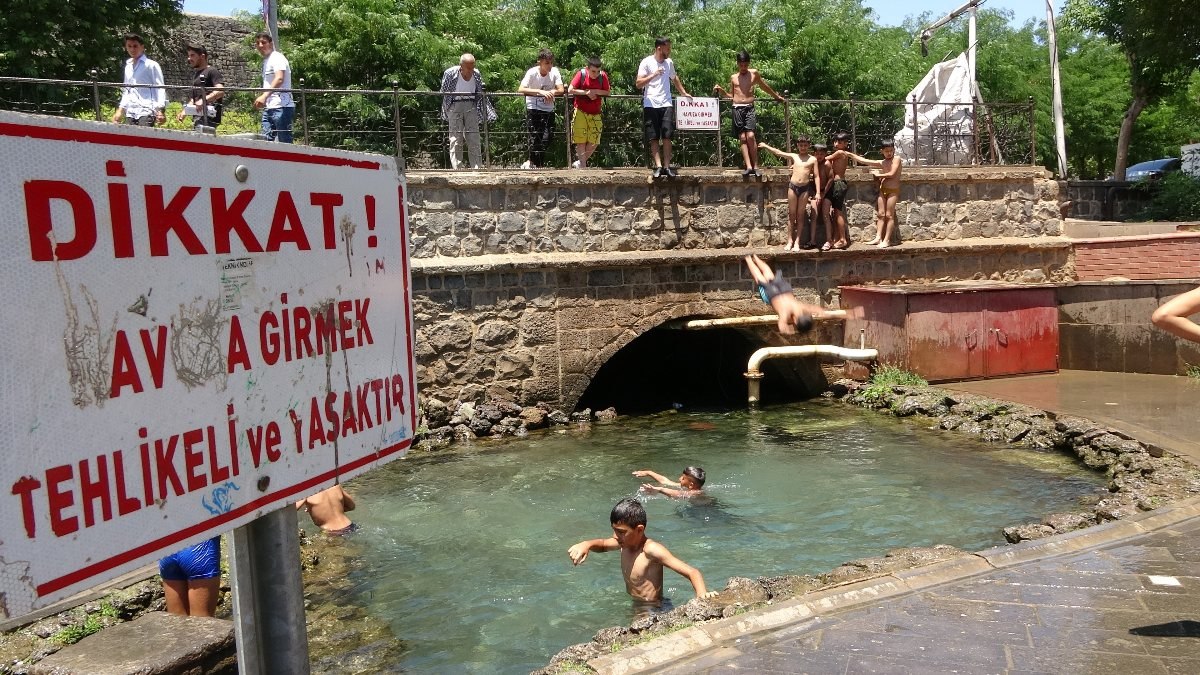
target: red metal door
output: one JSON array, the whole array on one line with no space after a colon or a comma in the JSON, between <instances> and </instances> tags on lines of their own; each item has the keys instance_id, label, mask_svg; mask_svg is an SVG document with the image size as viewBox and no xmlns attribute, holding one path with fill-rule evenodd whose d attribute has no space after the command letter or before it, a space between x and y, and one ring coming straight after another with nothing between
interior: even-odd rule
<instances>
[{"instance_id":1,"label":"red metal door","mask_svg":"<svg viewBox=\"0 0 1200 675\"><path fill-rule=\"evenodd\" d=\"M985 371L986 376L1058 371L1058 312L1053 289L991 291L985 294L983 318Z\"/></svg>"},{"instance_id":2,"label":"red metal door","mask_svg":"<svg viewBox=\"0 0 1200 675\"><path fill-rule=\"evenodd\" d=\"M980 320L983 307L980 293L972 292L916 294L909 297L909 312L907 324L910 369L930 381L975 378L985 374L985 361L983 354L986 343Z\"/></svg>"}]
</instances>

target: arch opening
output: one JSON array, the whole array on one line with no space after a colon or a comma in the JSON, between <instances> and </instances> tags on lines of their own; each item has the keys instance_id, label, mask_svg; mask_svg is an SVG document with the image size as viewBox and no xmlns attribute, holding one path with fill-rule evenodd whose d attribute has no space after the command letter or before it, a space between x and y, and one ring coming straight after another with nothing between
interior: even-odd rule
<instances>
[{"instance_id":1,"label":"arch opening","mask_svg":"<svg viewBox=\"0 0 1200 675\"><path fill-rule=\"evenodd\" d=\"M746 365L753 352L768 343L757 334L764 330L721 328L705 330L677 330L658 327L636 338L612 356L601 366L577 404L576 410L614 408L621 414L646 414L672 409L728 409L745 407L747 403ZM801 400L818 394L826 387L826 380L816 359L782 360L764 362L761 396L764 404Z\"/></svg>"}]
</instances>

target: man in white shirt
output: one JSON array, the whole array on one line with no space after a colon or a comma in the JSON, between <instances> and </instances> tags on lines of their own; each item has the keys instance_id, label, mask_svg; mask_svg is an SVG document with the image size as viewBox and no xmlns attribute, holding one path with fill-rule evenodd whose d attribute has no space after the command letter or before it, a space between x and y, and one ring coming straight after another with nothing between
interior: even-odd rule
<instances>
[{"instance_id":1,"label":"man in white shirt","mask_svg":"<svg viewBox=\"0 0 1200 675\"><path fill-rule=\"evenodd\" d=\"M671 41L664 37L657 37L655 43L655 52L641 61L634 86L643 90L644 130L654 166L653 174L656 179L665 176L674 177L678 174L671 166L671 139L674 128L674 112L671 91L672 82L683 98L691 98L678 77L673 63L669 57L671 52Z\"/></svg>"},{"instance_id":2,"label":"man in white shirt","mask_svg":"<svg viewBox=\"0 0 1200 675\"><path fill-rule=\"evenodd\" d=\"M528 159L521 167L525 169L544 166L545 150L552 137L554 130L555 97L563 95L565 88L560 72L554 65L554 56L551 50L542 48L538 53L537 64L526 72L522 80L518 92L526 95L527 123L527 134L530 141Z\"/></svg>"},{"instance_id":3,"label":"man in white shirt","mask_svg":"<svg viewBox=\"0 0 1200 675\"><path fill-rule=\"evenodd\" d=\"M263 110L261 125L266 140L293 143L292 127L295 111L292 89L290 64L284 55L274 49L272 36L264 31L255 35L255 47L263 58L262 75L262 87L264 91L254 101L254 107Z\"/></svg>"},{"instance_id":4,"label":"man in white shirt","mask_svg":"<svg viewBox=\"0 0 1200 675\"><path fill-rule=\"evenodd\" d=\"M125 49L130 57L125 64L123 81L125 85L118 108L112 117L113 123L124 123L150 127L164 122L164 112L167 100L162 71L158 63L146 57L144 42L140 35L127 32L124 36Z\"/></svg>"}]
</instances>

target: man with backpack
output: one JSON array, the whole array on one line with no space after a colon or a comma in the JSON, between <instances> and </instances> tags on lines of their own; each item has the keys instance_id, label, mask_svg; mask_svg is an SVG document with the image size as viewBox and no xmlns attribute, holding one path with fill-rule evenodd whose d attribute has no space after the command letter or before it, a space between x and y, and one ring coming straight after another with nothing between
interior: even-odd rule
<instances>
[{"instance_id":1,"label":"man with backpack","mask_svg":"<svg viewBox=\"0 0 1200 675\"><path fill-rule=\"evenodd\" d=\"M576 145L576 160L571 164L572 168L586 168L588 160L597 148L603 127L601 114L603 98L610 94L610 85L608 75L601 68L601 59L597 56L590 56L587 61L587 66L579 71L570 82L568 93L573 97L574 109L571 132L572 140Z\"/></svg>"}]
</instances>

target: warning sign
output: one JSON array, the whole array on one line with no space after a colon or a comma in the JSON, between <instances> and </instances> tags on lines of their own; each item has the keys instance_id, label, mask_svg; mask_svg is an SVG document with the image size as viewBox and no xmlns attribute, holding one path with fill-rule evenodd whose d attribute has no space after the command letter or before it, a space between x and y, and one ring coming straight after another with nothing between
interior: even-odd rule
<instances>
[{"instance_id":1,"label":"warning sign","mask_svg":"<svg viewBox=\"0 0 1200 675\"><path fill-rule=\"evenodd\" d=\"M695 97L697 98L676 98L676 116L678 128L682 130L697 130L718 131L720 126L719 101L715 98Z\"/></svg>"},{"instance_id":2,"label":"warning sign","mask_svg":"<svg viewBox=\"0 0 1200 675\"><path fill-rule=\"evenodd\" d=\"M0 281L9 299L8 324L0 339L0 495L6 516L0 523L0 616L14 617L224 531L402 454L411 443L416 416L404 183L391 158L0 112L0 155L15 159L0 166Z\"/></svg>"}]
</instances>

